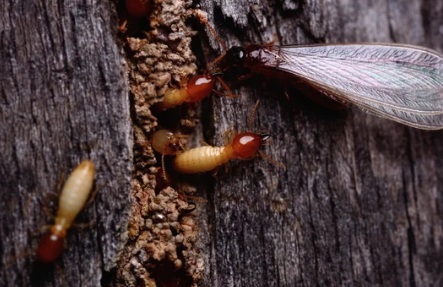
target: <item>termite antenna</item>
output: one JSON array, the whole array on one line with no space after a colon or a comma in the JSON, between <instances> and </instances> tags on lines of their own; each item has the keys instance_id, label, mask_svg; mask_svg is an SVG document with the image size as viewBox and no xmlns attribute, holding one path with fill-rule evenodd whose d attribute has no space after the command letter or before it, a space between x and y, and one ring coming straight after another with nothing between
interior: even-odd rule
<instances>
[{"instance_id":1,"label":"termite antenna","mask_svg":"<svg viewBox=\"0 0 443 287\"><path fill-rule=\"evenodd\" d=\"M212 91L215 93L221 96L226 96L230 98L234 98L238 96L237 95L236 96L225 82L220 76L215 76L216 79L220 84L226 92L227 94L214 90Z\"/></svg>"},{"instance_id":2,"label":"termite antenna","mask_svg":"<svg viewBox=\"0 0 443 287\"><path fill-rule=\"evenodd\" d=\"M270 157L270 156L259 150L258 153L260 156L261 157L268 161L270 163L280 168L284 169L286 168L285 165L284 165L278 161Z\"/></svg>"},{"instance_id":3,"label":"termite antenna","mask_svg":"<svg viewBox=\"0 0 443 287\"><path fill-rule=\"evenodd\" d=\"M251 132L253 124L253 123L256 113L258 107L260 103L260 102L258 99L256 103L254 106L248 119L248 127ZM268 136L269 138L269 135Z\"/></svg>"},{"instance_id":4,"label":"termite antenna","mask_svg":"<svg viewBox=\"0 0 443 287\"><path fill-rule=\"evenodd\" d=\"M207 71L212 71L214 66L225 58L226 54L226 52L223 52L223 53L211 62L207 64L206 72Z\"/></svg>"},{"instance_id":5,"label":"termite antenna","mask_svg":"<svg viewBox=\"0 0 443 287\"><path fill-rule=\"evenodd\" d=\"M203 11L202 10L198 10L194 9L192 11L191 9L191 14L195 16L200 22L201 23L206 26L215 39L215 40L219 42L223 49L223 51L228 51L227 46L224 41L223 41L219 35L215 30L209 23L207 17Z\"/></svg>"},{"instance_id":6,"label":"termite antenna","mask_svg":"<svg viewBox=\"0 0 443 287\"><path fill-rule=\"evenodd\" d=\"M165 181L169 180L167 178L167 176L165 166L165 162L164 157L165 159L165 155L166 154L162 153L161 158L162 175L162 176Z\"/></svg>"}]
</instances>

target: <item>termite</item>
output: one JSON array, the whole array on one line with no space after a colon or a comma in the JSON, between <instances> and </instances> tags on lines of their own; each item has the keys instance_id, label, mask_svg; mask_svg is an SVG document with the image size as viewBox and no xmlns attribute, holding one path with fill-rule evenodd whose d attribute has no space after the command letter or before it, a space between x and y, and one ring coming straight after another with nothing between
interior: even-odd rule
<instances>
[{"instance_id":1,"label":"termite","mask_svg":"<svg viewBox=\"0 0 443 287\"><path fill-rule=\"evenodd\" d=\"M295 83L301 80L332 99L353 104L362 109L378 116L392 120L416 128L430 130L443 129L443 56L435 51L415 46L392 44L355 44L280 46L270 44L266 45L252 45L245 47L233 46L219 60L214 68L220 72L241 77L252 74L257 74L283 79L289 82Z\"/></svg>"},{"instance_id":2,"label":"termite","mask_svg":"<svg viewBox=\"0 0 443 287\"><path fill-rule=\"evenodd\" d=\"M268 159L268 157L259 151L260 147L265 144L270 137L270 135L266 133L256 133L248 131L232 135L230 141L224 146L219 147L207 146L203 146L188 150L178 154L175 158L173 164L173 168L178 172L186 174L192 174L205 172L214 170L219 166L226 163L231 160L247 160L251 159L258 154ZM252 119L259 102L257 102L249 121L249 126L251 129L252 123Z\"/></svg>"},{"instance_id":3,"label":"termite","mask_svg":"<svg viewBox=\"0 0 443 287\"><path fill-rule=\"evenodd\" d=\"M220 43L225 53L208 65L208 72L218 73L235 78L245 78L255 74L261 74L265 76L279 78L290 84L295 84L301 81L316 89L329 98L339 102L353 104L365 111L415 128L429 130L443 129L443 55L433 50L411 45L376 43L372 44L329 44L277 46L271 43L263 45L234 46L227 50L226 46L212 27L208 23L204 15L196 10L192 13L206 25L211 33Z\"/></svg>"},{"instance_id":4,"label":"termite","mask_svg":"<svg viewBox=\"0 0 443 287\"><path fill-rule=\"evenodd\" d=\"M194 75L186 84L186 80L183 80L180 88L172 88L167 90L164 96L164 100L156 105L156 108L161 111L176 107L185 103L196 103L201 101L213 92L220 94L220 93L214 90L214 85L218 81L227 92L226 96L230 97L234 97L234 95L231 91L228 85L227 86L221 77L222 73L218 72L214 73L209 73L209 68L205 73ZM222 45L226 48L226 46L212 27L208 24L206 19L196 10L192 10L189 14L196 16L199 21L207 26Z\"/></svg>"},{"instance_id":5,"label":"termite","mask_svg":"<svg viewBox=\"0 0 443 287\"><path fill-rule=\"evenodd\" d=\"M182 88L172 88L167 90L164 96L164 100L156 105L157 110L166 110L180 105L184 103L195 103L199 102L210 95L214 88L215 83L219 78L219 74L195 74L186 84L182 84Z\"/></svg>"},{"instance_id":6,"label":"termite","mask_svg":"<svg viewBox=\"0 0 443 287\"><path fill-rule=\"evenodd\" d=\"M55 261L62 253L64 246L64 240L68 230L78 214L83 208L87 200L92 189L95 173L94 164L89 160L84 160L75 168L65 183L59 198L59 203L57 215L54 220L54 224L46 234L42 238L37 249L37 259L42 262L49 263Z\"/></svg>"}]
</instances>

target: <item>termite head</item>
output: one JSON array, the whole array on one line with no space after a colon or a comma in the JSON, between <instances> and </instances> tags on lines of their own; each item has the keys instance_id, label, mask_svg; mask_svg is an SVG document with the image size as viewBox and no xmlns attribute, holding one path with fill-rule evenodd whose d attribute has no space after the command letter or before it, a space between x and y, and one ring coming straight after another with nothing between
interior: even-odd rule
<instances>
[{"instance_id":1,"label":"termite head","mask_svg":"<svg viewBox=\"0 0 443 287\"><path fill-rule=\"evenodd\" d=\"M232 46L226 53L224 57L224 66L232 68L242 67L245 57L245 51L242 47L238 46Z\"/></svg>"},{"instance_id":2,"label":"termite head","mask_svg":"<svg viewBox=\"0 0 443 287\"><path fill-rule=\"evenodd\" d=\"M64 229L60 230L55 224L52 229L43 236L38 246L37 251L37 258L40 262L49 263L55 261L61 254L64 248L64 239L66 235L66 230Z\"/></svg>"},{"instance_id":3,"label":"termite head","mask_svg":"<svg viewBox=\"0 0 443 287\"><path fill-rule=\"evenodd\" d=\"M163 155L174 155L178 152L184 150L185 140L183 136L181 137L176 135L171 131L164 129L162 129L155 132L152 137L152 146L154 150Z\"/></svg>"},{"instance_id":4,"label":"termite head","mask_svg":"<svg viewBox=\"0 0 443 287\"><path fill-rule=\"evenodd\" d=\"M232 68L241 67L243 66L243 64L245 57L245 51L242 47L238 46L232 46L226 53L225 58L226 64L232 67Z\"/></svg>"},{"instance_id":5,"label":"termite head","mask_svg":"<svg viewBox=\"0 0 443 287\"><path fill-rule=\"evenodd\" d=\"M187 85L188 98L187 101L190 102L197 102L201 101L205 97L209 96L213 89L215 84L215 79L213 76L209 75L202 75L198 74L194 76L193 76Z\"/></svg>"},{"instance_id":6,"label":"termite head","mask_svg":"<svg viewBox=\"0 0 443 287\"><path fill-rule=\"evenodd\" d=\"M220 71L224 72L224 79L231 80L235 81L242 77L246 75L251 74L251 67L254 65L249 65L250 60L252 60L248 56L248 51L243 48L239 46L233 46L225 53L218 66Z\"/></svg>"},{"instance_id":7,"label":"termite head","mask_svg":"<svg viewBox=\"0 0 443 287\"><path fill-rule=\"evenodd\" d=\"M232 142L232 148L236 156L240 159L249 159L257 154L260 147L269 139L270 135L262 133L245 132L243 133L237 134L234 138Z\"/></svg>"}]
</instances>

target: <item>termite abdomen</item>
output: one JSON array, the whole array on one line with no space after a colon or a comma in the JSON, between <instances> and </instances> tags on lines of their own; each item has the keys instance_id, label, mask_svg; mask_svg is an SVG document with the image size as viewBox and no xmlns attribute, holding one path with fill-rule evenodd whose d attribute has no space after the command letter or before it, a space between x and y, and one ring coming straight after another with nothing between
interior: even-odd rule
<instances>
[{"instance_id":1,"label":"termite abdomen","mask_svg":"<svg viewBox=\"0 0 443 287\"><path fill-rule=\"evenodd\" d=\"M210 171L223 164L228 162L232 157L232 149L230 145L222 147L203 146L188 150L176 156L174 160L173 166L175 170L181 173L188 174L192 174Z\"/></svg>"}]
</instances>

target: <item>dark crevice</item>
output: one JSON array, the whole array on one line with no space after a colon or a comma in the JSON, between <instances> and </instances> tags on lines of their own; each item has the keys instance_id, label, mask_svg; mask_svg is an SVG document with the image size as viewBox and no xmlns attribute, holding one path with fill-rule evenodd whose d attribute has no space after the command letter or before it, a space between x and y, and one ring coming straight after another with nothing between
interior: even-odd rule
<instances>
[{"instance_id":1,"label":"dark crevice","mask_svg":"<svg viewBox=\"0 0 443 287\"><path fill-rule=\"evenodd\" d=\"M411 184L414 198L416 198L416 192L415 187L416 187L414 167L414 158L411 143L411 135L409 131L407 134L407 162L409 163L410 171L410 179L403 171L403 185L404 187L403 192L403 196L405 212L408 224L407 227L408 258L410 276L409 277L409 282L411 287L415 287L416 283L414 265L414 255L416 252L416 244L414 232L414 228L412 224L412 220L409 211L409 205L411 204L408 200L408 192L407 188L408 184Z\"/></svg>"}]
</instances>

